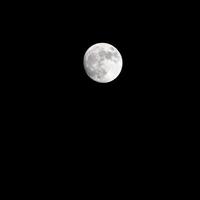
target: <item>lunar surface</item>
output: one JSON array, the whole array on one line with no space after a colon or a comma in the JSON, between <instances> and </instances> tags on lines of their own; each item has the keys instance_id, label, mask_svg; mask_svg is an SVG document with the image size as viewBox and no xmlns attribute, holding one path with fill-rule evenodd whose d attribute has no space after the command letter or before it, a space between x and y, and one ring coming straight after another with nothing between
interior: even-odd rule
<instances>
[{"instance_id":1,"label":"lunar surface","mask_svg":"<svg viewBox=\"0 0 200 200\"><path fill-rule=\"evenodd\" d=\"M107 83L112 81L116 78L117 78L120 73L122 69L122 57L118 50L113 46L107 43L97 43L90 47L86 52L84 56L84 67L87 74L91 79L100 83Z\"/></svg>"}]
</instances>

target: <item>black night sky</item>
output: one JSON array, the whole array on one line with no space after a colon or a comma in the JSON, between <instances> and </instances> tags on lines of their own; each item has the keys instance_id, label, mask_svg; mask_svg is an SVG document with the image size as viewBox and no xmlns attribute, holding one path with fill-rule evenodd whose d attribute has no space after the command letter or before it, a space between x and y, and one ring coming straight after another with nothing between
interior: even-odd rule
<instances>
[{"instance_id":1,"label":"black night sky","mask_svg":"<svg viewBox=\"0 0 200 200\"><path fill-rule=\"evenodd\" d=\"M23 12L18 12L17 18L12 18L13 28L15 35L11 37L15 47L14 51L20 53L16 58L16 62L21 64L19 68L13 70L13 76L18 73L16 85L13 86L13 90L19 98L24 97L20 103L34 112L34 116L42 117L48 122L54 120L59 123L64 122L70 127L73 124L74 129L82 127L84 131L87 123L92 124L91 130L99 131L105 134L104 128L112 134L108 137L112 137L113 132L121 130L119 134L127 134L127 137L131 137L131 132L143 131L154 129L158 131L160 127L165 128L166 118L171 114L175 96L177 95L177 86L175 82L177 71L175 68L176 63L172 61L176 55L176 43L172 43L178 36L176 33L176 21L169 17L174 15L175 11L171 10L168 16L167 6L149 3L117 4L100 4L96 2L96 4L87 6L83 3L78 6L65 3L61 4L52 3L36 5L28 5L22 8ZM83 66L83 57L88 47L99 42L106 42L115 46L121 53L123 60L123 66L122 71L118 78L111 82L106 84L100 84L93 81L86 76ZM98 125L101 123L106 124L106 126Z\"/></svg>"},{"instance_id":2,"label":"black night sky","mask_svg":"<svg viewBox=\"0 0 200 200\"><path fill-rule=\"evenodd\" d=\"M164 188L164 195L169 194L170 189L177 190L177 181L186 178L180 170L185 163L185 157L188 153L182 153L183 161L180 167L176 164L181 156L182 149L179 145L188 148L185 142L181 142L183 135L180 129L185 110L182 99L178 96L184 88L180 81L182 67L179 62L178 55L182 43L179 30L181 16L176 16L178 6L172 3L146 1L117 1L106 1L79 1L17 2L12 3L7 1L8 5L4 19L6 27L2 29L6 36L3 40L7 43L4 50L8 55L5 66L7 73L0 75L6 80L2 82L5 94L1 95L5 102L1 107L7 111L3 115L2 125L6 120L5 129L1 132L8 138L7 143L2 138L2 154L8 161L2 162L5 167L9 166L9 172L4 174L13 187L19 186L22 194L28 190L19 183L23 182L31 191L29 195L36 194L36 190L44 191L45 196L55 191L54 184L59 188L56 197L63 189L65 197L71 191L70 187L74 188L73 196L77 194L84 196L86 191L90 197L94 191L97 196L105 190L117 195L121 188L125 187L122 197L130 190L133 197L137 191L139 197L144 194L150 196L152 191L156 194ZM83 65L83 58L86 51L92 44L106 42L116 47L122 55L123 63L121 74L112 82L103 84L93 81L86 75ZM5 156L10 151L10 156ZM17 178L11 174L17 174ZM12 178L7 177L10 173ZM179 172L181 179L177 176ZM29 183L34 184L33 188ZM115 188L112 192L111 187Z\"/></svg>"}]
</instances>

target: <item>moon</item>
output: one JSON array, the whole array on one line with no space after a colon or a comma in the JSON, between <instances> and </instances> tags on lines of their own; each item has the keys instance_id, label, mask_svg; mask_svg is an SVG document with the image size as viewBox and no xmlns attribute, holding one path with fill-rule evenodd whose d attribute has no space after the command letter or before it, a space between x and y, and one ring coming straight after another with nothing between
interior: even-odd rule
<instances>
[{"instance_id":1,"label":"moon","mask_svg":"<svg viewBox=\"0 0 200 200\"><path fill-rule=\"evenodd\" d=\"M123 63L121 54L120 53L115 47L110 44L106 43L97 43L88 48L84 56L83 62L86 73L91 79L97 82L102 83L107 83L112 81L117 78L120 73L121 72Z\"/></svg>"}]
</instances>

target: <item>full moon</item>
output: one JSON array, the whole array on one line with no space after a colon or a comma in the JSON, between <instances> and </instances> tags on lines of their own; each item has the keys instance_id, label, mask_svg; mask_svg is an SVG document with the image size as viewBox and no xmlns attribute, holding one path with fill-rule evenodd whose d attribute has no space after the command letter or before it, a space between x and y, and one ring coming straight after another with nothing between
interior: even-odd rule
<instances>
[{"instance_id":1,"label":"full moon","mask_svg":"<svg viewBox=\"0 0 200 200\"><path fill-rule=\"evenodd\" d=\"M90 47L89 47L84 56L84 68L88 76L93 80L100 83L107 83L112 81L117 78L120 73L122 69L122 57L118 50L113 46L107 43L97 43Z\"/></svg>"}]
</instances>

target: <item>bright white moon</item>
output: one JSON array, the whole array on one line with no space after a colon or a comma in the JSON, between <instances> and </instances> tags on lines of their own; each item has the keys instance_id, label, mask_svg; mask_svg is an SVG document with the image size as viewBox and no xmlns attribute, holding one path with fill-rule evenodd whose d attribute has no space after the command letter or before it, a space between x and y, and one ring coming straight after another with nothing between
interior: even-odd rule
<instances>
[{"instance_id":1,"label":"bright white moon","mask_svg":"<svg viewBox=\"0 0 200 200\"><path fill-rule=\"evenodd\" d=\"M116 78L117 78L120 73L122 69L122 57L118 50L113 46L107 43L97 43L89 48L86 52L84 56L84 67L87 74L92 80L102 83L107 83L112 81Z\"/></svg>"}]
</instances>

